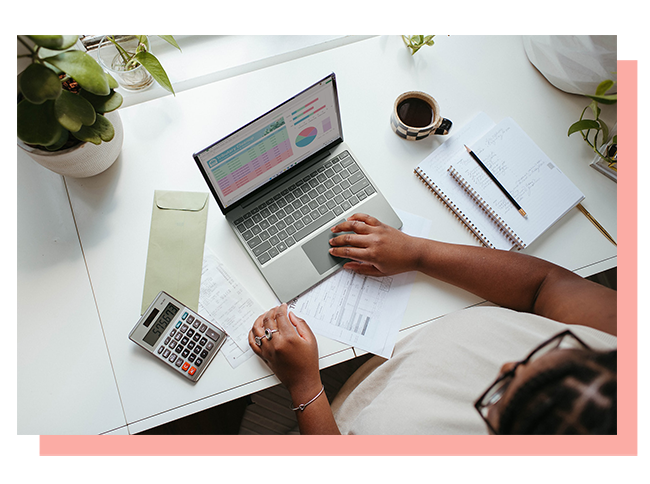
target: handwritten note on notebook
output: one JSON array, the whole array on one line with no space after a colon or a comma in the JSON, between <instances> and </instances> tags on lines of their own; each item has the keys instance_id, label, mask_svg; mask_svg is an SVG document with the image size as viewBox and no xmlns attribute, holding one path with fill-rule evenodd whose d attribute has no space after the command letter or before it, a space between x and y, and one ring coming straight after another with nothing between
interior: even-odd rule
<instances>
[{"instance_id":1,"label":"handwritten note on notebook","mask_svg":"<svg viewBox=\"0 0 650 484\"><path fill-rule=\"evenodd\" d=\"M580 191L520 127L510 118L505 119L496 126L482 113L461 132L458 140L454 140L454 149L448 149L437 156L438 148L416 169L416 173L433 190L468 227L482 243L490 247L505 249L528 246L584 198ZM528 216L522 217L514 206L464 149L466 143L526 212Z\"/></svg>"}]
</instances>

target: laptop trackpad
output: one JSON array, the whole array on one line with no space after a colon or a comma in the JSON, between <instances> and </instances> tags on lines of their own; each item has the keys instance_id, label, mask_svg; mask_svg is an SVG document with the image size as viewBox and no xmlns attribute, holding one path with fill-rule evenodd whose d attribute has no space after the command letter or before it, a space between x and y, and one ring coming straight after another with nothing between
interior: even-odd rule
<instances>
[{"instance_id":1,"label":"laptop trackpad","mask_svg":"<svg viewBox=\"0 0 650 484\"><path fill-rule=\"evenodd\" d=\"M352 260L332 256L329 252L331 246L328 240L342 234L340 233L335 234L329 230L326 230L308 242L303 245L302 248L314 266L321 275L330 269L336 266L341 266L346 263ZM334 226L344 221L341 220L331 226Z\"/></svg>"}]
</instances>

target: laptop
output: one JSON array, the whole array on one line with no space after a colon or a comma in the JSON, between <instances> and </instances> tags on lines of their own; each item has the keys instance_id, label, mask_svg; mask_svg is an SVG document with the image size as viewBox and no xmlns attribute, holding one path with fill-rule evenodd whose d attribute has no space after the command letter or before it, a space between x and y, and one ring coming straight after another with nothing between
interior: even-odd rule
<instances>
[{"instance_id":1,"label":"laptop","mask_svg":"<svg viewBox=\"0 0 650 484\"><path fill-rule=\"evenodd\" d=\"M329 255L329 239L335 236L329 229L355 213L367 213L396 228L401 228L402 222L344 141L343 137L335 74L332 73L219 141L194 154L194 158L222 212L242 244L280 301L288 302L338 270L349 260Z\"/></svg>"}]
</instances>

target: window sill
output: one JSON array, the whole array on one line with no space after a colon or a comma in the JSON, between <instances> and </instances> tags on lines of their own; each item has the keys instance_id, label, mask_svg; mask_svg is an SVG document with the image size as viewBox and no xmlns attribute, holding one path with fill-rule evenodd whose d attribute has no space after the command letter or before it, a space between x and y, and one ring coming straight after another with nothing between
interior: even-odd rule
<instances>
[{"instance_id":1,"label":"window sill","mask_svg":"<svg viewBox=\"0 0 650 484\"><path fill-rule=\"evenodd\" d=\"M174 36L182 52L156 36L150 38L152 51L160 61L168 75L176 93L206 84L261 69L284 62L366 39L373 36L326 36L322 35L310 36L189 36ZM155 83L151 88L141 92L132 92L117 88L124 98L123 107L144 102L171 94ZM95 51L90 51L90 55L95 55Z\"/></svg>"}]
</instances>

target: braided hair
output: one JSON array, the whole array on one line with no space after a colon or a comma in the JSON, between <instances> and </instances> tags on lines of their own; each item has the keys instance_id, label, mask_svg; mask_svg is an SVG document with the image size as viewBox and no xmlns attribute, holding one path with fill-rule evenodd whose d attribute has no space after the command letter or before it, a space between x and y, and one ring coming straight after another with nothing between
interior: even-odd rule
<instances>
[{"instance_id":1,"label":"braided hair","mask_svg":"<svg viewBox=\"0 0 650 484\"><path fill-rule=\"evenodd\" d=\"M534 376L517 390L499 416L498 433L522 435L539 434L545 435L566 434L581 434L606 435L617 434L617 351L601 352L583 349L584 357L576 358Z\"/></svg>"}]
</instances>

